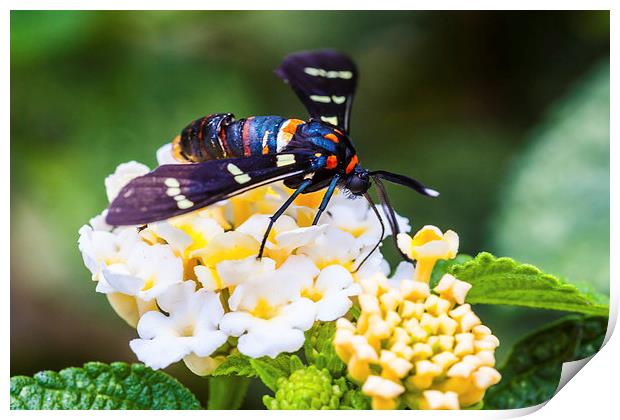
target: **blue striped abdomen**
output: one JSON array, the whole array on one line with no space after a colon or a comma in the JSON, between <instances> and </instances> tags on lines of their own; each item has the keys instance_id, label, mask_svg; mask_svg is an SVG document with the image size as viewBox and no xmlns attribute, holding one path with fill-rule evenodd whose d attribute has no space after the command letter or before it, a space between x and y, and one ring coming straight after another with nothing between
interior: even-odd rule
<instances>
[{"instance_id":1,"label":"blue striped abdomen","mask_svg":"<svg viewBox=\"0 0 620 420\"><path fill-rule=\"evenodd\" d=\"M258 116L235 120L233 114L214 114L196 120L189 124L173 142L173 150L176 159L182 162L201 162L232 157L243 157L276 153L283 149L291 139L299 125L305 122L301 120L287 119L277 116Z\"/></svg>"}]
</instances>

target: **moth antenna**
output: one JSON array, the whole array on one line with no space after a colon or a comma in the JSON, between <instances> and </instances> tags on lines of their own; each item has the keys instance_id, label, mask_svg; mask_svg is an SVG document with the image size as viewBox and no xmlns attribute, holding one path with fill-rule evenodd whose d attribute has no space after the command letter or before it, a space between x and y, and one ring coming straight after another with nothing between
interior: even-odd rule
<instances>
[{"instance_id":1,"label":"moth antenna","mask_svg":"<svg viewBox=\"0 0 620 420\"><path fill-rule=\"evenodd\" d=\"M426 186L420 182L412 178L403 175L381 170L379 170L368 173L376 179L377 177L393 183L405 186L412 189L421 194L432 197L436 197L440 195L439 192Z\"/></svg>"},{"instance_id":2,"label":"moth antenna","mask_svg":"<svg viewBox=\"0 0 620 420\"><path fill-rule=\"evenodd\" d=\"M376 175L372 176L374 181L377 188L378 195L387 218L392 232L392 238L395 246L397 250L403 259L409 262L413 262L398 246L397 240L397 236L400 232L397 221L395 213L393 207L390 202L385 187L381 181L380 177Z\"/></svg>"}]
</instances>

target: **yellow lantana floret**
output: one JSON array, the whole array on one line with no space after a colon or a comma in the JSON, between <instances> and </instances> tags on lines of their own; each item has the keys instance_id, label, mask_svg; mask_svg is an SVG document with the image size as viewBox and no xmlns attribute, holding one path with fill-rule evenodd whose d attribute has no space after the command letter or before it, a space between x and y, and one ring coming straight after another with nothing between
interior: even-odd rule
<instances>
[{"instance_id":1,"label":"yellow lantana floret","mask_svg":"<svg viewBox=\"0 0 620 420\"><path fill-rule=\"evenodd\" d=\"M399 249L410 258L416 261L415 280L422 281L428 283L435 263L439 260L451 259L455 257L458 251L459 243L459 236L454 232L449 230L444 233L438 228L427 224L412 237L405 233L398 234L397 238Z\"/></svg>"},{"instance_id":2,"label":"yellow lantana floret","mask_svg":"<svg viewBox=\"0 0 620 420\"><path fill-rule=\"evenodd\" d=\"M428 409L459 409L478 403L483 397L486 390L502 378L495 368L494 351L500 343L488 327L484 326L465 299L471 285L448 274L444 275L432 291L429 287L430 270L422 279L418 278L421 258L426 258L433 264L423 270L431 269L438 258L454 258L458 245L458 237L449 231L444 234L434 227L425 227L408 242L411 246L409 255L418 259L415 278L402 280L397 288L392 287L384 275L378 274L362 281L363 293L359 295L360 315L355 322L345 319L338 320L334 344L337 353L347 365L350 376L362 384L362 391L372 399L374 409L394 409L405 404L411 408ZM429 248L444 249L430 256Z\"/></svg>"}]
</instances>

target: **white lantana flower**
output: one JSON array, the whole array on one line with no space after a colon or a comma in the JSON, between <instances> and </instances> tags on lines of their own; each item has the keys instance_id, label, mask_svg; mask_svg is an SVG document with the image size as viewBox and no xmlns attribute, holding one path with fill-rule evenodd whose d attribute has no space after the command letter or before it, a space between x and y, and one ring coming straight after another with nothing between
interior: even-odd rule
<instances>
[{"instance_id":1,"label":"white lantana flower","mask_svg":"<svg viewBox=\"0 0 620 420\"><path fill-rule=\"evenodd\" d=\"M224 313L218 294L201 289L195 291L196 285L193 281L187 281L168 288L165 293L157 298L157 302L160 308L168 313L168 317L159 311L148 312L141 317L137 327L140 338L132 340L130 344L131 349L135 352L139 360L154 369L160 369L191 355L202 357L209 356L227 341L227 335L217 328Z\"/></svg>"},{"instance_id":2,"label":"white lantana flower","mask_svg":"<svg viewBox=\"0 0 620 420\"><path fill-rule=\"evenodd\" d=\"M295 352L303 346L304 340L304 331L308 330L314 323L314 304L310 299L302 298L280 307L276 315L268 319L256 316L249 312L242 312L238 311L227 313L220 323L220 328L225 332L231 335L240 337L238 343L238 349L241 353L254 358L265 356L273 358L283 352Z\"/></svg>"},{"instance_id":3,"label":"white lantana flower","mask_svg":"<svg viewBox=\"0 0 620 420\"><path fill-rule=\"evenodd\" d=\"M303 345L304 339L303 332L311 327L316 318L316 305L311 299L301 297L304 284L311 284L319 271L312 261L302 256L291 256L276 270L274 261L266 258L260 261L250 258L244 261L243 266L231 267L231 263L222 263L218 265L218 273L225 281L235 283L246 277L245 281L237 286L228 301L231 311L224 316L219 327L230 335L239 337L238 348L240 352L251 357L269 356L275 358L279 353L296 351Z\"/></svg>"},{"instance_id":4,"label":"white lantana flower","mask_svg":"<svg viewBox=\"0 0 620 420\"><path fill-rule=\"evenodd\" d=\"M138 243L132 246L132 250L125 263L121 264L114 264L103 268L103 274L106 280L113 290L128 295L137 297L144 301L148 301L162 294L172 285L183 281L183 264L181 258L175 256L170 246L158 244L150 246L143 243Z\"/></svg>"},{"instance_id":5,"label":"white lantana flower","mask_svg":"<svg viewBox=\"0 0 620 420\"><path fill-rule=\"evenodd\" d=\"M282 261L295 250L312 242L328 227L326 225L303 227L299 227L293 218L284 214L275 222L265 245L265 255L280 262ZM253 215L235 230L252 236L260 243L266 231L270 221L269 215Z\"/></svg>"},{"instance_id":6,"label":"white lantana flower","mask_svg":"<svg viewBox=\"0 0 620 420\"><path fill-rule=\"evenodd\" d=\"M328 224L351 234L356 240L356 246L373 248L381 238L381 225L374 212L368 205L364 199L357 197L348 197L345 193L335 194L330 203L329 210L322 215L319 222ZM397 220L400 232L409 232L411 228L406 218L396 215ZM390 228L386 218L382 207L378 207L379 213L384 223L385 229L384 238L391 234Z\"/></svg>"},{"instance_id":7,"label":"white lantana flower","mask_svg":"<svg viewBox=\"0 0 620 420\"><path fill-rule=\"evenodd\" d=\"M101 293L110 293L116 290L107 282L103 272L108 269L112 268L124 270L128 259L134 247L140 245L140 239L135 229L117 229L112 231L110 227L102 223L103 216L91 220L91 225L85 225L79 231L78 247L82 253L84 263L91 272L93 280L98 282L96 290Z\"/></svg>"},{"instance_id":8,"label":"white lantana flower","mask_svg":"<svg viewBox=\"0 0 620 420\"><path fill-rule=\"evenodd\" d=\"M352 306L351 296L357 296L361 291L361 286L355 282L350 272L340 265L329 265L323 269L312 283L308 282L303 285L302 295L312 300L316 303L316 319L320 321L333 321L345 315Z\"/></svg>"},{"instance_id":9,"label":"white lantana flower","mask_svg":"<svg viewBox=\"0 0 620 420\"><path fill-rule=\"evenodd\" d=\"M157 160L159 165L173 164L177 164L181 163L174 158L173 153L172 143L166 143L157 150L156 155Z\"/></svg>"},{"instance_id":10,"label":"white lantana flower","mask_svg":"<svg viewBox=\"0 0 620 420\"><path fill-rule=\"evenodd\" d=\"M137 177L147 174L151 170L145 165L134 161L130 161L119 165L116 169L114 174L108 176L105 180L106 193L109 201L112 202L124 186Z\"/></svg>"}]
</instances>

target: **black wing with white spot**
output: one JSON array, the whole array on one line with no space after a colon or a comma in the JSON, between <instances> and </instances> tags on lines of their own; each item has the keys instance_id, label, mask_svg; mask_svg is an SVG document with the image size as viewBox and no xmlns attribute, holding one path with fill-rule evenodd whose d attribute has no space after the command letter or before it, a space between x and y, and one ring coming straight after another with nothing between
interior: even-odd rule
<instances>
[{"instance_id":1,"label":"black wing with white spot","mask_svg":"<svg viewBox=\"0 0 620 420\"><path fill-rule=\"evenodd\" d=\"M106 219L107 223L114 226L125 225L139 225L153 222L190 212L265 184L311 172L313 168L312 154L288 154L268 155L240 158L224 159L192 164L164 165L145 175L134 179L124 187L110 205Z\"/></svg>"},{"instance_id":2,"label":"black wing with white spot","mask_svg":"<svg viewBox=\"0 0 620 420\"><path fill-rule=\"evenodd\" d=\"M352 60L346 56L330 50L294 53L286 57L280 67L276 69L276 74L289 84L304 104L311 117L320 120L330 123L349 132L350 113L357 82L357 69Z\"/></svg>"}]
</instances>

